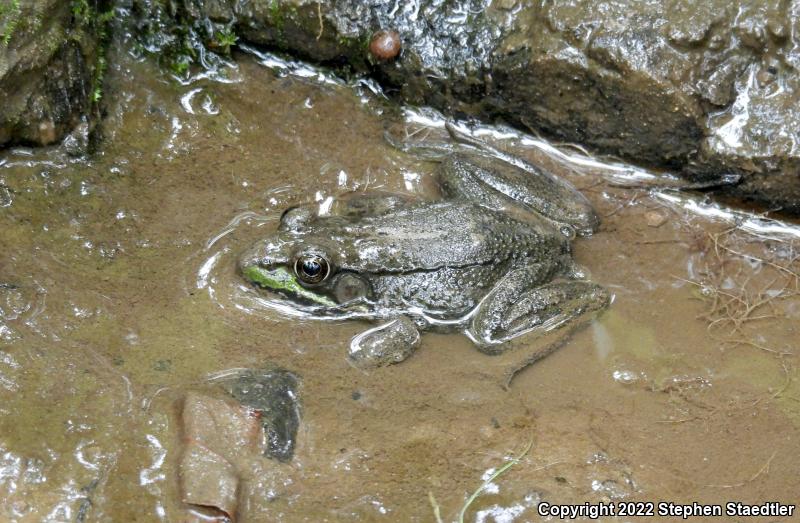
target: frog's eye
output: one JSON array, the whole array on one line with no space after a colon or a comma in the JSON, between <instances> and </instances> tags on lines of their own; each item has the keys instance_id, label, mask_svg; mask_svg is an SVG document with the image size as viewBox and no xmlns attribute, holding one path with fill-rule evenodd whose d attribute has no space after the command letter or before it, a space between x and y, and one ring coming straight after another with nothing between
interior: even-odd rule
<instances>
[{"instance_id":1,"label":"frog's eye","mask_svg":"<svg viewBox=\"0 0 800 523\"><path fill-rule=\"evenodd\" d=\"M321 256L316 254L308 254L299 256L295 262L294 270L298 278L302 281L309 284L314 284L319 283L326 279L330 273L330 266L327 260Z\"/></svg>"}]
</instances>

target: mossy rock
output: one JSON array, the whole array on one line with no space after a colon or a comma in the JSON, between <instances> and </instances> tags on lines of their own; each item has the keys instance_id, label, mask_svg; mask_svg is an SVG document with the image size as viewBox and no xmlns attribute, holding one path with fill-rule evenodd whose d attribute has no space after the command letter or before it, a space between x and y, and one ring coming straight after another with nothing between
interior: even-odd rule
<instances>
[{"instance_id":1,"label":"mossy rock","mask_svg":"<svg viewBox=\"0 0 800 523\"><path fill-rule=\"evenodd\" d=\"M103 42L107 34L106 25L109 19L110 2L82 0L68 2L57 0L0 0L0 97L4 102L0 107L0 147L15 144L47 145L60 140L80 123L94 123L93 101L99 99L104 67Z\"/></svg>"}]
</instances>

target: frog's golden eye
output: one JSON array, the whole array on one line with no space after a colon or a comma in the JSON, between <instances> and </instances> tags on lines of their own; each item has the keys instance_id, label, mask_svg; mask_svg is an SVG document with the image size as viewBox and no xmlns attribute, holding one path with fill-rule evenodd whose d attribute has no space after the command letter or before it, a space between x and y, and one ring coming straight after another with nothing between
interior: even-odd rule
<instances>
[{"instance_id":1,"label":"frog's golden eye","mask_svg":"<svg viewBox=\"0 0 800 523\"><path fill-rule=\"evenodd\" d=\"M320 283L326 279L330 273L330 265L325 258L317 254L306 254L298 257L295 262L294 269L297 276L301 281L310 284Z\"/></svg>"}]
</instances>

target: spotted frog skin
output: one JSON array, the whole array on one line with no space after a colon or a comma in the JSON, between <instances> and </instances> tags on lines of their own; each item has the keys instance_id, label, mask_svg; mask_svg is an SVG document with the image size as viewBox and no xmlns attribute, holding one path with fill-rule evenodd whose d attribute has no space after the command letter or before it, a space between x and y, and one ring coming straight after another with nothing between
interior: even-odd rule
<instances>
[{"instance_id":1,"label":"spotted frog skin","mask_svg":"<svg viewBox=\"0 0 800 523\"><path fill-rule=\"evenodd\" d=\"M571 257L571 237L593 233L600 222L588 201L567 182L513 158L502 159L476 151L460 151L443 158L435 173L442 197L433 201L380 193L356 193L340 198L324 216L311 204L285 210L277 230L242 254L238 267L243 277L259 287L276 292L275 298L314 317L367 319L382 322L353 339L350 358L365 367L404 360L419 344L421 330L462 331L480 350L494 355L505 351L509 341L524 334L547 331L609 304L608 293L601 287L582 278Z\"/></svg>"}]
</instances>

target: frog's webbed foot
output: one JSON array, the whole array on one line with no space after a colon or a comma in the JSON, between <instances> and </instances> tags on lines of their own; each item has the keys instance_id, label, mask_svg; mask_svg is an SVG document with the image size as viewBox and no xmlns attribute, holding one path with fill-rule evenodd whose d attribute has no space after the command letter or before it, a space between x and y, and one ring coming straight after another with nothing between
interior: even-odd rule
<instances>
[{"instance_id":1,"label":"frog's webbed foot","mask_svg":"<svg viewBox=\"0 0 800 523\"><path fill-rule=\"evenodd\" d=\"M374 368L401 362L410 356L418 347L420 343L420 333L414 322L407 317L401 316L357 335L351 342L348 358L356 366L360 368Z\"/></svg>"},{"instance_id":2,"label":"frog's webbed foot","mask_svg":"<svg viewBox=\"0 0 800 523\"><path fill-rule=\"evenodd\" d=\"M520 370L546 356L559 348L573 331L585 323L576 319L589 320L591 313L601 310L610 303L608 292L602 287L589 281L572 279L555 281L541 285L534 283L543 281L542 276L549 267L544 264L534 264L509 272L480 303L466 333L484 353L501 356L502 361L493 362L488 365L501 367L505 385ZM544 335L566 325L570 325L570 331L544 345L538 344L534 352L506 343L513 339L527 334Z\"/></svg>"}]
</instances>

